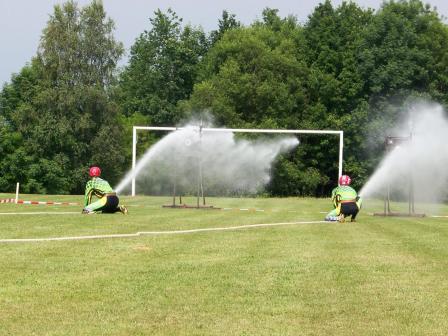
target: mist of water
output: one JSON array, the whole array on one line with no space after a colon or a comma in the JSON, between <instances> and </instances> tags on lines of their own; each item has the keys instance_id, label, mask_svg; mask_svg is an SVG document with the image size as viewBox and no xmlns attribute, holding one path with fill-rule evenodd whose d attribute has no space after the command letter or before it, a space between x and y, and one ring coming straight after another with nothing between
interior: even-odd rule
<instances>
[{"instance_id":1,"label":"mist of water","mask_svg":"<svg viewBox=\"0 0 448 336\"><path fill-rule=\"evenodd\" d=\"M403 122L401 126L390 131L390 135L403 137L410 136L410 140L392 149L384 158L374 173L359 193L364 198L383 196L388 188L398 198L405 200L412 185L414 190L415 200L425 202L439 202L447 199L448 193L448 122L445 112L441 106L436 104L419 104L412 107L409 111L409 118Z\"/></svg>"},{"instance_id":2,"label":"mist of water","mask_svg":"<svg viewBox=\"0 0 448 336\"><path fill-rule=\"evenodd\" d=\"M177 193L188 194L196 194L200 182L202 182L205 195L251 194L260 191L270 180L271 166L278 155L294 148L299 142L296 137L287 136L277 137L268 141L252 141L240 139L236 139L232 132L199 132L199 126L188 126L183 129L173 131L149 148L137 164L135 170L129 172L116 188L117 193L129 192L132 177L136 175L136 188L139 193L152 194L171 194L175 184Z\"/></svg>"}]
</instances>

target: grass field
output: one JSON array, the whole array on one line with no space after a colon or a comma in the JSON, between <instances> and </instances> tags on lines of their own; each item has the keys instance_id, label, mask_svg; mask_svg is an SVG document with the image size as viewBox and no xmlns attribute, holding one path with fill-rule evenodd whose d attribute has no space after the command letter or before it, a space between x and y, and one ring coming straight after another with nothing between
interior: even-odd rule
<instances>
[{"instance_id":1,"label":"grass field","mask_svg":"<svg viewBox=\"0 0 448 336\"><path fill-rule=\"evenodd\" d=\"M166 209L160 206L171 201L167 198L122 198L122 203L129 205L130 215L80 215L81 207L0 204L0 239L67 237L218 228L255 224L312 221L316 223L172 234L144 235L136 237L79 240L0 243L0 335L448 335L448 218L388 218L372 216L371 212L381 210L381 204L366 204L356 223L321 223L324 213L330 209L330 201L326 199L209 199L210 204L235 210ZM27 195L22 199L82 202L82 196L51 196ZM442 206L436 214L448 214L448 207ZM13 196L0 193L0 198ZM238 208L251 208L245 212Z\"/></svg>"}]
</instances>

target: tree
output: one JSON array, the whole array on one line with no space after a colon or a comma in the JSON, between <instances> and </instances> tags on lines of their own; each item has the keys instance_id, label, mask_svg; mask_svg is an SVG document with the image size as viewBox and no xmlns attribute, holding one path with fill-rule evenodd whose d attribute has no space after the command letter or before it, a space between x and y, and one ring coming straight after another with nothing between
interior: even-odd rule
<instances>
[{"instance_id":1,"label":"tree","mask_svg":"<svg viewBox=\"0 0 448 336\"><path fill-rule=\"evenodd\" d=\"M114 181L121 175L123 158L120 152L121 130L118 120L117 109L110 101L109 90L114 81L116 64L123 52L122 44L115 41L113 34L113 22L107 18L101 2L93 0L91 4L80 10L72 0L60 5L56 5L43 33L37 56L31 61L31 67L24 69L2 93L2 113L6 118L8 126L12 131L19 132L22 138L21 146L17 150L16 157L25 157L20 161L22 171L27 173L21 176L24 191L56 193L82 192L88 166L94 164L102 166L107 177ZM34 79L31 86L22 93L24 83L30 78Z\"/></svg>"},{"instance_id":2,"label":"tree","mask_svg":"<svg viewBox=\"0 0 448 336\"><path fill-rule=\"evenodd\" d=\"M190 101L184 104L183 108L195 111L200 111L204 109L211 109L218 123L232 126L271 125L269 126L288 127L296 123L296 118L292 112L302 109L305 99L303 94L304 90L303 82L307 72L305 64L297 55L294 41L286 30L277 32L262 24L258 24L251 27L242 27L229 30L223 36L209 51L204 61L203 72L201 76L204 80L196 85ZM296 25L295 30L301 29Z\"/></svg>"},{"instance_id":3,"label":"tree","mask_svg":"<svg viewBox=\"0 0 448 336\"><path fill-rule=\"evenodd\" d=\"M372 140L358 146L360 152L369 152L364 160L359 160L355 165L362 167L364 171L370 172L375 168L384 149L383 145L387 130L403 118L404 106L417 98L423 98L444 103L448 103L448 79L447 75L448 63L448 30L436 10L418 0L390 1L384 3L367 28L361 34L363 41L362 47L359 51L359 62L355 71L360 74L364 83L364 94L369 103L366 109L367 118L364 124L365 132L362 137Z\"/></svg>"},{"instance_id":4,"label":"tree","mask_svg":"<svg viewBox=\"0 0 448 336\"><path fill-rule=\"evenodd\" d=\"M236 15L234 14L230 14L228 11L224 10L222 14L222 18L218 20L218 30L214 30L210 33L210 37L211 45L214 45L217 41L221 39L225 32L235 28L241 27L242 26L241 22L237 21L236 19Z\"/></svg>"},{"instance_id":5,"label":"tree","mask_svg":"<svg viewBox=\"0 0 448 336\"><path fill-rule=\"evenodd\" d=\"M28 171L29 166L37 161L37 158L29 144L32 130L38 116L34 108L34 100L39 90L40 76L35 62L24 67L19 74L12 75L11 83L5 85L0 95L0 188L5 191L13 191L16 181L22 182L22 191L27 192L42 191L41 185L37 186L35 182L30 182Z\"/></svg>"},{"instance_id":6,"label":"tree","mask_svg":"<svg viewBox=\"0 0 448 336\"><path fill-rule=\"evenodd\" d=\"M339 116L351 113L364 98L363 93L363 80L356 70L358 62L358 50L363 46L362 33L368 26L372 20L373 14L372 10L363 10L354 3L343 2L339 7L334 8L328 0L316 7L305 26L304 33L307 48L304 48L311 73L309 84L310 98L317 103L323 104L329 113Z\"/></svg>"},{"instance_id":7,"label":"tree","mask_svg":"<svg viewBox=\"0 0 448 336\"><path fill-rule=\"evenodd\" d=\"M399 94L406 96L412 91L417 92L428 92L438 98L446 99L447 79L444 74L448 61L446 55L448 44L448 30L439 17L437 12L428 5L424 5L420 0L396 1L385 2L369 27L363 34L365 48L361 52L359 70L366 83L366 93L374 99L395 96Z\"/></svg>"},{"instance_id":8,"label":"tree","mask_svg":"<svg viewBox=\"0 0 448 336\"><path fill-rule=\"evenodd\" d=\"M182 20L170 8L167 13L157 10L154 17L150 19L152 28L142 33L131 48L131 56L128 64L121 76L120 85L121 96L119 102L124 114L128 116L138 113L149 118L148 122L154 125L171 125L177 122L180 118L176 111L176 105L178 101L189 97L196 79L199 62L207 50L207 42L206 37L202 29L197 29L190 26L181 27Z\"/></svg>"},{"instance_id":9,"label":"tree","mask_svg":"<svg viewBox=\"0 0 448 336\"><path fill-rule=\"evenodd\" d=\"M191 111L209 110L215 118L215 122L228 127L247 128L305 128L309 125L306 84L309 74L304 58L302 30L293 17L279 18L276 10L267 9L263 10L263 21L254 23L251 27L241 27L229 30L212 47L204 60L203 73L200 77L205 79L196 85L190 99L181 104L182 108ZM291 187L290 181L304 184L307 179L304 164L299 162L306 152L299 148L293 155L280 158L273 181L268 190L278 195L315 193L317 183L326 181L320 172L312 171L315 178L303 189Z\"/></svg>"},{"instance_id":10,"label":"tree","mask_svg":"<svg viewBox=\"0 0 448 336\"><path fill-rule=\"evenodd\" d=\"M359 162L360 167L365 159L364 152L357 149L362 147L363 141L362 131L367 121L367 110L368 106L364 90L364 81L358 69L360 51L364 46L363 32L367 30L373 19L374 15L373 10L363 10L352 2L344 2L338 7L333 7L330 1L326 1L316 7L304 27L304 35L307 47L305 48L307 63L310 69L310 76L307 85L309 91L310 105L310 116L316 128L323 129L329 128L344 130L345 148L344 158L345 162ZM337 162L328 159L337 157L337 147L334 142L323 141L316 138L309 142L309 155L308 159L312 159L314 153L324 153L319 159L323 171L328 172L335 171ZM354 165L346 164L344 168L346 173L359 176L359 172ZM337 183L335 173L326 174L330 182L327 191Z\"/></svg>"}]
</instances>

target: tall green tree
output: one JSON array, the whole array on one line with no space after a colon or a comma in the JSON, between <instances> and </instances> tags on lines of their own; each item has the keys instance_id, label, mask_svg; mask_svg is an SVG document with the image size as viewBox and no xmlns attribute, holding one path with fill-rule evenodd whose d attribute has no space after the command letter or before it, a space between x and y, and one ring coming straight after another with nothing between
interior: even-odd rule
<instances>
[{"instance_id":1,"label":"tall green tree","mask_svg":"<svg viewBox=\"0 0 448 336\"><path fill-rule=\"evenodd\" d=\"M31 149L26 147L26 140L30 136L29 131L32 130L33 123L36 119L36 114L33 107L33 101L39 89L39 77L37 69L33 63L22 68L19 74L14 74L9 84L5 85L0 93L0 190L5 191L10 191L14 190L15 182L26 182L22 186L22 190L27 191L33 190L32 186L37 183L28 177L28 167L37 160Z\"/></svg>"},{"instance_id":2,"label":"tall green tree","mask_svg":"<svg viewBox=\"0 0 448 336\"><path fill-rule=\"evenodd\" d=\"M219 123L229 126L252 126L269 125L273 127L290 127L296 124L297 118L293 111L302 110L305 103L304 90L304 84L307 74L306 65L297 50L294 39L301 29L294 20L285 19L283 23L283 29L276 31L263 22L249 27L241 27L227 31L222 37L210 50L204 60L202 82L196 84L194 91L189 102L182 105L186 109L197 111L210 108ZM290 30L290 24L295 28Z\"/></svg>"},{"instance_id":3,"label":"tall green tree","mask_svg":"<svg viewBox=\"0 0 448 336\"><path fill-rule=\"evenodd\" d=\"M214 30L210 33L210 37L211 45L215 44L217 41L221 39L225 32L231 29L237 28L242 26L241 22L240 22L236 19L236 15L230 13L226 10L224 10L221 19L218 20L218 29Z\"/></svg>"},{"instance_id":4,"label":"tall green tree","mask_svg":"<svg viewBox=\"0 0 448 336\"><path fill-rule=\"evenodd\" d=\"M113 36L114 26L112 20L107 18L101 1L93 1L81 10L72 0L61 5L56 5L43 33L37 56L33 59L31 68L37 79L36 87L26 90L26 98L19 92L25 79L29 77L25 69L10 85L5 87L2 93L2 108L5 112L8 127L22 135L23 143L19 151L26 153L24 157L33 159L23 163L22 171L26 172L21 181L25 191L56 193L81 192L85 181L87 168L91 163L103 166L107 177L114 181L121 175L123 158L121 154L121 129L118 122L117 109L110 101L109 90L114 80L116 65L123 52L122 44L116 41Z\"/></svg>"},{"instance_id":5,"label":"tall green tree","mask_svg":"<svg viewBox=\"0 0 448 336\"><path fill-rule=\"evenodd\" d=\"M363 141L363 134L359 131L365 128L367 113L367 98L364 91L365 84L361 74L357 70L359 62L359 53L364 47L363 32L369 28L374 16L373 10L363 10L353 2L344 2L336 8L327 0L316 7L306 23L304 29L304 36L306 45L304 49L308 65L310 69L310 75L307 85L309 92L310 110L308 114L313 121L314 128L321 129L337 129L345 131L345 172L357 176L365 173L358 169L359 165L352 165L351 162L359 162L364 159L362 151L352 150L359 147ZM323 171L334 172L336 168L336 161L327 159L337 157L338 146L334 142L322 141L317 138L309 142L309 161L317 157ZM336 184L336 173L328 175L331 186Z\"/></svg>"},{"instance_id":6,"label":"tall green tree","mask_svg":"<svg viewBox=\"0 0 448 336\"><path fill-rule=\"evenodd\" d=\"M446 100L447 84L447 79L445 75L448 60L446 54L448 43L448 27L443 23L436 10L418 0L410 0L408 1L395 1L385 2L366 30L362 34L365 46L360 55L360 66L357 70L361 73L366 84L366 94L373 99L395 96L399 94L406 96L412 91L417 92L428 92L436 98Z\"/></svg>"},{"instance_id":7,"label":"tall green tree","mask_svg":"<svg viewBox=\"0 0 448 336\"><path fill-rule=\"evenodd\" d=\"M182 20L170 9L165 13L159 10L154 13L154 17L150 19L151 29L144 32L138 37L132 47L129 62L121 76L120 85L120 104L125 115L130 116L137 114L147 116L148 123L155 125L174 125L180 118L176 110L176 105L179 100L187 99L191 93L194 84L196 80L198 65L201 59L206 52L208 44L206 36L201 28L195 28L191 26L182 27Z\"/></svg>"},{"instance_id":8,"label":"tall green tree","mask_svg":"<svg viewBox=\"0 0 448 336\"><path fill-rule=\"evenodd\" d=\"M182 108L192 111L210 110L218 125L241 128L308 128L311 121L307 116L308 106L308 95L306 85L309 75L308 69L302 48L305 46L301 28L294 17L280 18L277 10L267 8L263 12L263 19L249 27L240 27L226 31L210 50L205 58L202 77L204 80L196 85L190 100L181 104ZM280 159L275 171L274 178L269 190L277 195L315 193L318 185L325 181L325 177L317 171L313 170L315 178L303 189L292 187L286 181L293 181L294 185L304 184L310 174L302 160L305 153L300 147L293 155L286 155Z\"/></svg>"},{"instance_id":9,"label":"tall green tree","mask_svg":"<svg viewBox=\"0 0 448 336\"><path fill-rule=\"evenodd\" d=\"M369 172L377 165L384 148L383 143L390 127L403 118L404 106L419 97L447 104L448 80L448 28L435 9L419 0L410 0L406 1L391 1L385 2L373 18L367 29L363 30L360 34L363 40L363 47L359 51L359 59L358 66L353 70L359 73L364 83L364 94L369 103L367 109L367 120L362 129L364 139L371 139L357 147L361 153L369 153L364 160L353 161L353 166L362 167Z\"/></svg>"},{"instance_id":10,"label":"tall green tree","mask_svg":"<svg viewBox=\"0 0 448 336\"><path fill-rule=\"evenodd\" d=\"M338 116L350 113L359 103L362 98L363 80L355 70L358 62L358 51L363 42L362 33L369 25L373 17L373 11L362 9L352 2L344 2L338 7L334 8L330 1L326 0L325 2L317 6L314 11L309 17L304 29L304 35L306 43L305 54L312 74L309 82L310 98L317 103L321 103L329 112Z\"/></svg>"}]
</instances>

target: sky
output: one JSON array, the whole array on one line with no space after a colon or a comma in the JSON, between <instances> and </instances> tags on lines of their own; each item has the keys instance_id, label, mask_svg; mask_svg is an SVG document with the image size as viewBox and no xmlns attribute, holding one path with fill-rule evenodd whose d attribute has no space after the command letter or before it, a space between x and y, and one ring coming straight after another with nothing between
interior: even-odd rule
<instances>
[{"instance_id":1,"label":"sky","mask_svg":"<svg viewBox=\"0 0 448 336\"><path fill-rule=\"evenodd\" d=\"M197 0L102 0L108 16L114 20L116 26L115 35L117 40L122 41L127 53L137 37L145 30L151 29L149 19L158 8L165 12L170 7L187 23L197 26L202 26L206 32L216 29L224 9L235 15L238 20L247 25L260 18L263 9L267 7L279 9L279 16L295 15L300 22L306 22L307 18L318 4L325 0L227 0L223 1ZM0 0L0 88L5 82L9 82L13 73L18 73L36 54L40 38L55 4L65 2L61 0ZM448 18L448 0L426 0L425 2L436 8L441 15ZM376 9L380 7L382 0L354 0L360 7ZM89 4L91 0L77 0L78 6L84 6ZM338 6L343 0L332 0L333 5ZM122 65L126 63L127 59L125 55L122 61Z\"/></svg>"}]
</instances>

